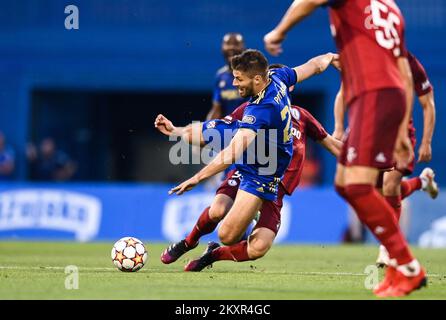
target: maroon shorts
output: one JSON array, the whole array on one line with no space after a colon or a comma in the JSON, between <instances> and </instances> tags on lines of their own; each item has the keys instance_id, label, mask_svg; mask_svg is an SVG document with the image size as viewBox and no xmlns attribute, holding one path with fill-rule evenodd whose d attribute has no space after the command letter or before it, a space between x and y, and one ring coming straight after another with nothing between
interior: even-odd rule
<instances>
[{"instance_id":1,"label":"maroon shorts","mask_svg":"<svg viewBox=\"0 0 446 320\"><path fill-rule=\"evenodd\" d=\"M240 183L241 178L241 174L236 170L235 169L228 172L228 173L225 178L225 179L221 184L218 189L217 188L216 194L222 194L226 195L232 199L233 200L235 199Z\"/></svg>"},{"instance_id":2,"label":"maroon shorts","mask_svg":"<svg viewBox=\"0 0 446 320\"><path fill-rule=\"evenodd\" d=\"M366 92L354 99L349 105L348 114L349 129L345 137L344 143L339 162L345 166L362 166L371 167L379 169L386 169L392 167L394 163L393 158L393 153L396 140L398 133L399 126L404 117L406 100L404 91L397 88L389 88Z\"/></svg>"},{"instance_id":3,"label":"maroon shorts","mask_svg":"<svg viewBox=\"0 0 446 320\"><path fill-rule=\"evenodd\" d=\"M254 228L255 229L262 227L272 230L276 235L280 227L281 219L280 211L283 206L283 198L286 193L281 183L279 185L277 200L273 201L263 201L262 207L260 211L260 218L256 224ZM223 194L229 197L234 200L235 198L240 184L241 176L239 172L235 170L232 170L226 175L225 179L219 187L216 192L216 194Z\"/></svg>"},{"instance_id":4,"label":"maroon shorts","mask_svg":"<svg viewBox=\"0 0 446 320\"><path fill-rule=\"evenodd\" d=\"M286 194L285 190L281 184L279 184L278 195L276 201L263 201L263 205L260 211L260 218L254 228L254 230L263 227L269 229L277 234L279 230L281 222L281 210L283 206L283 198Z\"/></svg>"}]
</instances>

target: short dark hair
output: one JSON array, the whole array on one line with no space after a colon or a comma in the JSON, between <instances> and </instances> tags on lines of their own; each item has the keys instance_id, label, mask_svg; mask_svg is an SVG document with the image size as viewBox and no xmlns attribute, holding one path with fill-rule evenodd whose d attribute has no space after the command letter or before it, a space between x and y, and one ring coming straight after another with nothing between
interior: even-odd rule
<instances>
[{"instance_id":1,"label":"short dark hair","mask_svg":"<svg viewBox=\"0 0 446 320\"><path fill-rule=\"evenodd\" d=\"M255 75L260 75L264 78L268 77L267 76L268 66L268 62L266 58L260 51L253 49L247 49L240 54L234 56L231 60L231 69L248 73L252 79Z\"/></svg>"},{"instance_id":2,"label":"short dark hair","mask_svg":"<svg viewBox=\"0 0 446 320\"><path fill-rule=\"evenodd\" d=\"M276 69L278 69L282 68L287 67L286 65L278 63L274 63L276 64L270 64L268 67L269 70Z\"/></svg>"}]
</instances>

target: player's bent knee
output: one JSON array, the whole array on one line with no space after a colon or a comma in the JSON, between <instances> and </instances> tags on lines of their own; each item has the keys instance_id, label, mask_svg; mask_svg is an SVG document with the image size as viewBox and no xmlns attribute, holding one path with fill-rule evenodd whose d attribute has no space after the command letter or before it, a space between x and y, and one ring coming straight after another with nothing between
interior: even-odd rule
<instances>
[{"instance_id":1,"label":"player's bent knee","mask_svg":"<svg viewBox=\"0 0 446 320\"><path fill-rule=\"evenodd\" d=\"M265 241L259 240L255 240L257 241L250 241L248 244L248 250L247 248L249 258L253 260L258 259L264 256L269 250L272 244Z\"/></svg>"},{"instance_id":2,"label":"player's bent knee","mask_svg":"<svg viewBox=\"0 0 446 320\"><path fill-rule=\"evenodd\" d=\"M240 240L241 236L233 231L232 232L231 228L227 227L224 225L223 225L219 228L218 233L218 235L221 243L225 245L231 245L236 243Z\"/></svg>"},{"instance_id":3,"label":"player's bent knee","mask_svg":"<svg viewBox=\"0 0 446 320\"><path fill-rule=\"evenodd\" d=\"M389 179L385 179L383 186L383 191L384 195L395 195L400 193L400 181L397 179L391 178Z\"/></svg>"},{"instance_id":4,"label":"player's bent knee","mask_svg":"<svg viewBox=\"0 0 446 320\"><path fill-rule=\"evenodd\" d=\"M268 252L272 245L276 235L273 231L267 228L261 227L262 228L255 229L251 235L248 240L248 256L254 260L262 257Z\"/></svg>"},{"instance_id":5,"label":"player's bent knee","mask_svg":"<svg viewBox=\"0 0 446 320\"><path fill-rule=\"evenodd\" d=\"M214 204L210 207L209 212L209 216L213 221L217 221L223 219L225 216L227 212L226 207L222 205L218 204L214 205Z\"/></svg>"}]
</instances>

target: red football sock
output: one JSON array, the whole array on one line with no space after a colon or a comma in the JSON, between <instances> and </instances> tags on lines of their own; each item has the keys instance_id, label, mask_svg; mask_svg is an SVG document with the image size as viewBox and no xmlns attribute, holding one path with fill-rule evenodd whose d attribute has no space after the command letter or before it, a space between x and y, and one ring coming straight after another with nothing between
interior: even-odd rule
<instances>
[{"instance_id":1,"label":"red football sock","mask_svg":"<svg viewBox=\"0 0 446 320\"><path fill-rule=\"evenodd\" d=\"M410 262L414 259L410 252L406 241L399 228L398 222L395 217L394 210L377 191L373 186L364 184L346 185L345 191L348 201L355 210L359 218L370 230L374 235L387 249L391 258L396 258L398 265L406 264Z\"/></svg>"},{"instance_id":2,"label":"red football sock","mask_svg":"<svg viewBox=\"0 0 446 320\"><path fill-rule=\"evenodd\" d=\"M237 243L233 245L220 247L212 251L212 256L214 259L214 261L225 260L232 260L236 262L239 262L251 260L248 255L248 251L247 250L248 246L248 242L245 240Z\"/></svg>"},{"instance_id":3,"label":"red football sock","mask_svg":"<svg viewBox=\"0 0 446 320\"><path fill-rule=\"evenodd\" d=\"M200 238L204 235L208 234L215 230L219 222L220 221L214 222L214 221L210 219L209 214L210 207L207 207L202 213L194 227L185 240L188 246L195 246L198 242Z\"/></svg>"},{"instance_id":4,"label":"red football sock","mask_svg":"<svg viewBox=\"0 0 446 320\"><path fill-rule=\"evenodd\" d=\"M385 196L386 201L387 201L394 210L394 213L397 220L398 222L400 219L402 206L401 208L401 197L400 195L398 196Z\"/></svg>"},{"instance_id":5,"label":"red football sock","mask_svg":"<svg viewBox=\"0 0 446 320\"><path fill-rule=\"evenodd\" d=\"M422 183L420 178L419 177L415 177L413 178L401 181L401 195L402 199L404 199L412 194L414 191L419 190L422 188Z\"/></svg>"}]
</instances>

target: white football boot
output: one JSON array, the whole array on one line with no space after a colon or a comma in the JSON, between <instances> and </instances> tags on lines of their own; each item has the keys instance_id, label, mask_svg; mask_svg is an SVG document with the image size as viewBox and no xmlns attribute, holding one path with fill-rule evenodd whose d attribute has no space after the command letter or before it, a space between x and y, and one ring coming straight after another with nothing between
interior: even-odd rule
<instances>
[{"instance_id":1,"label":"white football boot","mask_svg":"<svg viewBox=\"0 0 446 320\"><path fill-rule=\"evenodd\" d=\"M427 167L422 172L419 176L422 182L422 190L428 193L432 199L434 199L438 196L439 190L438 186L434 179L435 175L435 173L431 168Z\"/></svg>"}]
</instances>

